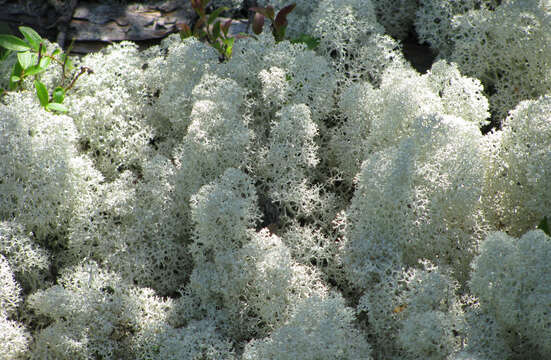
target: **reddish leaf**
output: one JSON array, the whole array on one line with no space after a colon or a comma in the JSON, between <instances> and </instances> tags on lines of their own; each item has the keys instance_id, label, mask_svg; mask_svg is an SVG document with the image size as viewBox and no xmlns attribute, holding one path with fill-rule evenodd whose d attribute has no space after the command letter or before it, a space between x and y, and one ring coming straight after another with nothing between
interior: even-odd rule
<instances>
[{"instance_id":1,"label":"reddish leaf","mask_svg":"<svg viewBox=\"0 0 551 360\"><path fill-rule=\"evenodd\" d=\"M276 29L287 25L287 20L286 18L289 13L296 7L296 4L293 4L286 6L280 10L276 17L274 23L274 27L275 25Z\"/></svg>"},{"instance_id":2,"label":"reddish leaf","mask_svg":"<svg viewBox=\"0 0 551 360\"><path fill-rule=\"evenodd\" d=\"M223 25L222 23L221 29L224 35L227 36L229 29L232 23L232 19L228 19Z\"/></svg>"},{"instance_id":3,"label":"reddish leaf","mask_svg":"<svg viewBox=\"0 0 551 360\"><path fill-rule=\"evenodd\" d=\"M194 26L193 32L196 37L199 33L201 28L204 24L205 22L205 18L203 17L201 17L196 23Z\"/></svg>"},{"instance_id":4,"label":"reddish leaf","mask_svg":"<svg viewBox=\"0 0 551 360\"><path fill-rule=\"evenodd\" d=\"M186 38L190 37L193 35L191 30L189 26L187 24L183 23L184 24L179 25L180 30L181 28L180 35L180 36L182 40Z\"/></svg>"},{"instance_id":5,"label":"reddish leaf","mask_svg":"<svg viewBox=\"0 0 551 360\"><path fill-rule=\"evenodd\" d=\"M192 7L196 12L196 13L200 15L201 19L202 18L206 16L205 11L205 6L202 2L201 0L191 0Z\"/></svg>"},{"instance_id":6,"label":"reddish leaf","mask_svg":"<svg viewBox=\"0 0 551 360\"><path fill-rule=\"evenodd\" d=\"M253 20L252 29L255 34L258 35L261 33L264 25L264 16L260 13L256 13Z\"/></svg>"},{"instance_id":7,"label":"reddish leaf","mask_svg":"<svg viewBox=\"0 0 551 360\"><path fill-rule=\"evenodd\" d=\"M201 8L202 8L202 5L200 0L191 0L191 4L192 8L196 11Z\"/></svg>"}]
</instances>

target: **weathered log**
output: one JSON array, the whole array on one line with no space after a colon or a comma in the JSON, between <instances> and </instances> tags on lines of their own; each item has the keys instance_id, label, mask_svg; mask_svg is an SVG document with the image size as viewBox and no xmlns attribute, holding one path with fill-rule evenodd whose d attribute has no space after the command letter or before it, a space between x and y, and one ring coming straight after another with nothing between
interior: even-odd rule
<instances>
[{"instance_id":1,"label":"weathered log","mask_svg":"<svg viewBox=\"0 0 551 360\"><path fill-rule=\"evenodd\" d=\"M80 3L76 8L69 26L69 34L77 41L120 41L125 40L138 41L162 38L170 34L178 31L178 24L195 22L196 15L187 1L182 5L174 1L155 4L137 4L125 6L87 3Z\"/></svg>"},{"instance_id":2,"label":"weathered log","mask_svg":"<svg viewBox=\"0 0 551 360\"><path fill-rule=\"evenodd\" d=\"M97 3L90 1L71 1L69 7L64 5L56 7L45 1L36 3L31 1L5 0L0 0L0 21L8 24L12 33L18 35L17 27L23 25L32 27L42 36L52 41L61 41L64 45L68 45L70 39L74 39L73 52L82 54L96 51L109 43L126 40L151 44L171 34L179 31L179 25L185 23L191 26L196 22L197 16L188 0L166 0L153 3L133 4L126 5ZM236 26L242 27L241 22L236 22Z\"/></svg>"},{"instance_id":3,"label":"weathered log","mask_svg":"<svg viewBox=\"0 0 551 360\"><path fill-rule=\"evenodd\" d=\"M74 39L72 53L83 54L97 51L109 44L114 42L127 40L136 42L142 47L153 45L170 34L180 31L180 26L185 23L192 27L198 19L197 15L188 0L166 0L153 3L133 4L128 5L97 3L90 1L82 1L60 2L60 6L52 6L47 1L36 3L31 1L9 0L0 0L0 21L8 24L13 34L19 35L17 27L23 25L32 27L42 36L63 46L68 44L70 39ZM233 35L243 32L247 33L249 29L247 19L237 20L233 19L229 31ZM245 0L247 4L257 2L250 0ZM232 9L230 13L235 13L240 9ZM219 18L223 22L229 18Z\"/></svg>"}]
</instances>

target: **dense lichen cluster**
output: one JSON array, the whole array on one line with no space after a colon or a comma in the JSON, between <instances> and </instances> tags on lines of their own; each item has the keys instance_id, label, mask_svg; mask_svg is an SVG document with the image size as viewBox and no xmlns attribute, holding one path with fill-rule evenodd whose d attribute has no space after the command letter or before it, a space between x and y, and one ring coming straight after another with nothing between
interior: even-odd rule
<instances>
[{"instance_id":1,"label":"dense lichen cluster","mask_svg":"<svg viewBox=\"0 0 551 360\"><path fill-rule=\"evenodd\" d=\"M288 35L306 33L319 38L319 47L312 51L304 43L278 42L267 32L235 42L231 58L221 62L217 50L193 37L168 36L161 44L140 52L135 44L123 41L75 62L95 71L80 78L65 101L66 115L45 111L32 91L9 92L0 105L0 355L10 359L486 359L544 358L549 353L551 237L536 226L551 213L551 116L545 88L548 72L521 70L545 67L549 55L537 45L548 35L549 11L537 1L465 1L463 6L446 8L448 1L392 2L347 0L301 1L289 16ZM412 27L441 54L427 74L420 74L403 58L398 41ZM506 50L505 29L523 32L515 50ZM503 127L482 135L490 119L499 119ZM3 81L16 60L14 54L0 70ZM51 68L42 75L46 85L59 74ZM275 9L287 5L276 0Z\"/></svg>"}]
</instances>

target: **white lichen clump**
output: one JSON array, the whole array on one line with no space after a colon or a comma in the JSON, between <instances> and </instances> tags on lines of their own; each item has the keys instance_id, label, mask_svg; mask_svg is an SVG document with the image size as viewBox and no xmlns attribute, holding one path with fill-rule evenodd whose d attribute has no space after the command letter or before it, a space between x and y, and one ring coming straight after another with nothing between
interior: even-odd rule
<instances>
[{"instance_id":1,"label":"white lichen clump","mask_svg":"<svg viewBox=\"0 0 551 360\"><path fill-rule=\"evenodd\" d=\"M300 0L288 17L287 35L292 39L304 34L319 38L315 50L300 42L275 41L267 25L260 36L236 39L231 58L224 61L210 44L174 34L144 51L127 41L74 61L93 70L78 79L64 101L69 111L63 115L44 110L36 96L32 76L25 79L22 91L8 91L0 102L0 357L10 359L234 359L367 359L544 359L551 351L550 299L551 247L551 98L549 92L549 11L547 2L532 0L470 0L460 1ZM400 41L409 37L411 29L439 55L427 72L421 75L403 56ZM0 86L7 87L18 54L10 54L0 66ZM61 73L53 67L38 77L51 90ZM259 6L273 5L277 14L286 1L258 1ZM222 0L213 6L242 4L233 0ZM58 45L45 43L49 51Z\"/></svg>"}]
</instances>

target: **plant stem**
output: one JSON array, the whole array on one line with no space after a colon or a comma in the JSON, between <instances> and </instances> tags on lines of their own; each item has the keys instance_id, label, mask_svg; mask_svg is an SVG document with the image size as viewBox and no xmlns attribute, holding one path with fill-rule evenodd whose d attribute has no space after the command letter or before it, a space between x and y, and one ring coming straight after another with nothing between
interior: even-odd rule
<instances>
[{"instance_id":1,"label":"plant stem","mask_svg":"<svg viewBox=\"0 0 551 360\"><path fill-rule=\"evenodd\" d=\"M69 85L65 88L65 92L67 93L73 86L76 81L82 74L86 72L89 73L93 73L93 70L87 67L81 67L79 73L75 76L74 77Z\"/></svg>"}]
</instances>

